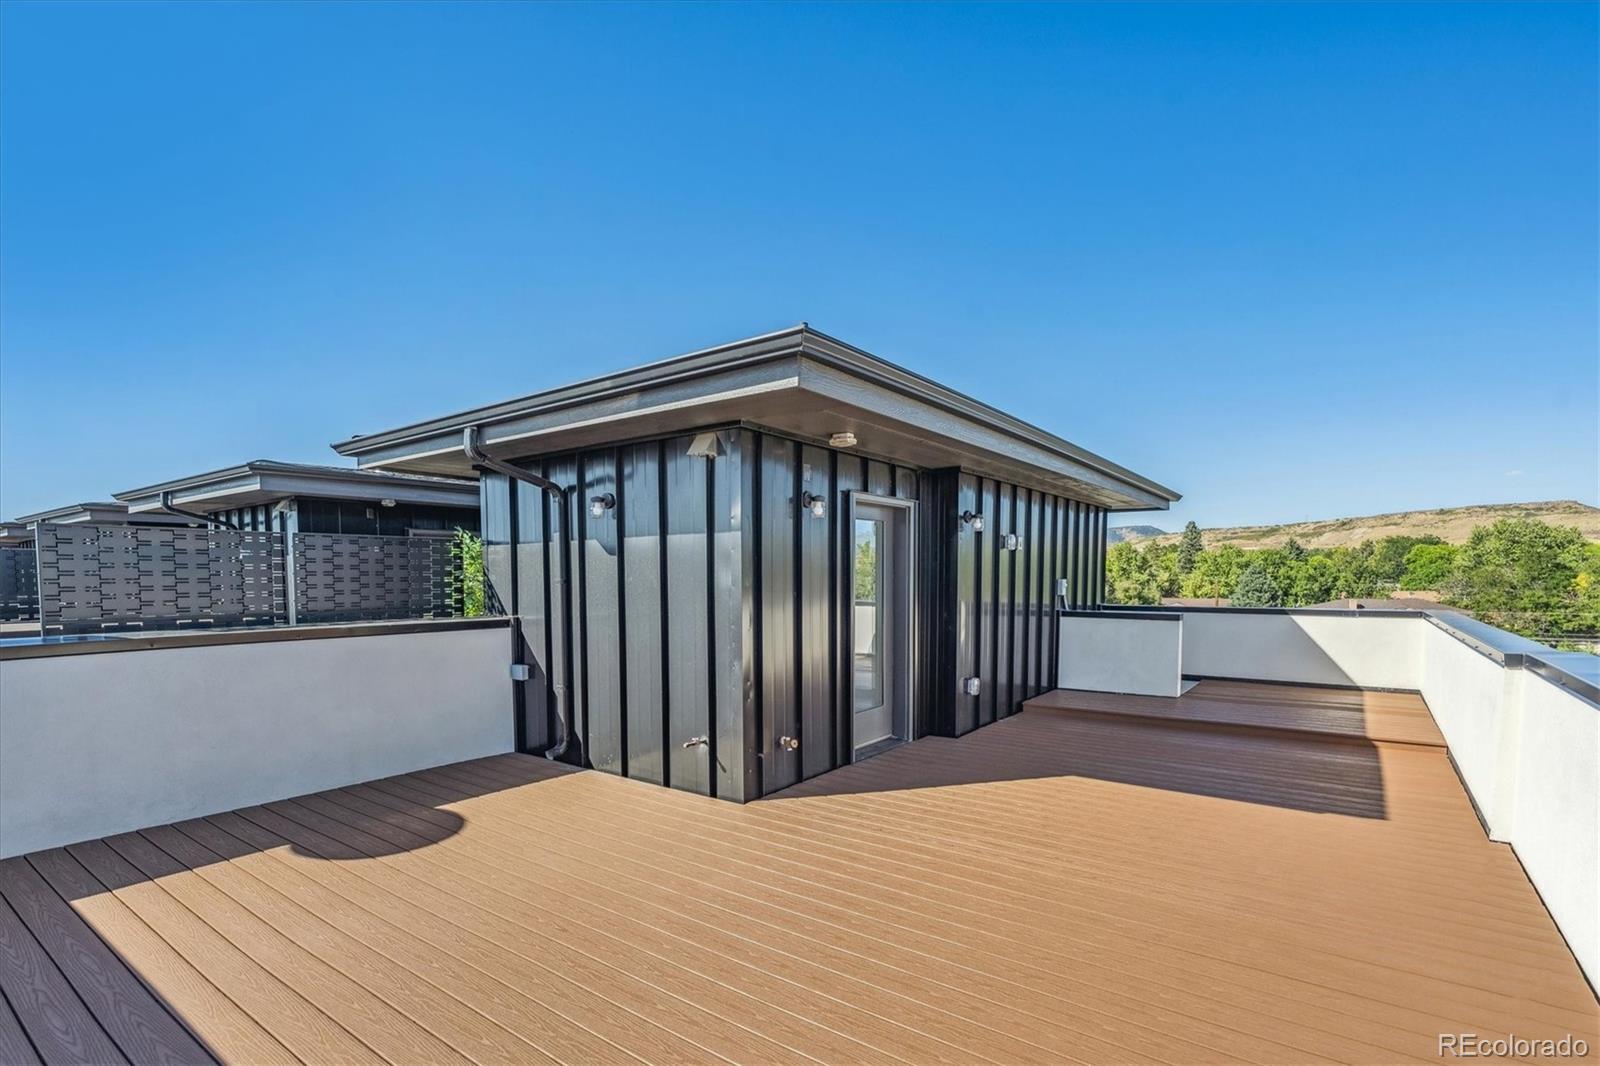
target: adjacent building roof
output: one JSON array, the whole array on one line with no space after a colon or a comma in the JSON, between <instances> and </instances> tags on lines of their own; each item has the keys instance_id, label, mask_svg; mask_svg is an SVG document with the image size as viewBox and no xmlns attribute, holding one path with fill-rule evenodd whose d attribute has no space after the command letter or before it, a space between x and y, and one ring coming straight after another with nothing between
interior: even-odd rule
<instances>
[{"instance_id":1,"label":"adjacent building roof","mask_svg":"<svg viewBox=\"0 0 1600 1066\"><path fill-rule=\"evenodd\" d=\"M162 511L162 494L171 491L173 505L205 513L298 497L380 501L387 498L406 504L478 508L478 487L475 479L410 475L379 470L290 463L267 460L253 460L237 466L176 479L113 494L135 515Z\"/></svg>"},{"instance_id":2,"label":"adjacent building roof","mask_svg":"<svg viewBox=\"0 0 1600 1066\"><path fill-rule=\"evenodd\" d=\"M12 523L24 527L30 527L43 523L68 524L82 523L101 524L123 524L130 520L129 506L120 502L86 502L67 505L15 518ZM141 516L139 520L141 524L185 524L190 520L174 515L160 514Z\"/></svg>"},{"instance_id":3,"label":"adjacent building roof","mask_svg":"<svg viewBox=\"0 0 1600 1066\"><path fill-rule=\"evenodd\" d=\"M915 373L803 325L707 349L501 403L334 443L335 450L369 468L463 476L472 472L461 443L464 429L479 425L485 450L504 459L538 455L731 423L748 423L823 444L834 433L853 433L860 452L927 468L959 466L975 473L1049 489L1117 510L1163 509L1181 497L1176 492L1092 452ZM1063 405L1083 395L1063 393Z\"/></svg>"}]
</instances>

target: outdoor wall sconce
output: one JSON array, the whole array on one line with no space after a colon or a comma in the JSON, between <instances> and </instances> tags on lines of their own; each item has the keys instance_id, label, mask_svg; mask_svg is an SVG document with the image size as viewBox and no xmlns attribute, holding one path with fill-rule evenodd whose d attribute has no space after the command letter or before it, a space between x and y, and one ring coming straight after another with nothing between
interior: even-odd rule
<instances>
[{"instance_id":1,"label":"outdoor wall sconce","mask_svg":"<svg viewBox=\"0 0 1600 1066\"><path fill-rule=\"evenodd\" d=\"M970 510L965 510L960 516L960 520L965 524L971 527L974 532L982 532L984 528L984 520L983 516Z\"/></svg>"},{"instance_id":2,"label":"outdoor wall sconce","mask_svg":"<svg viewBox=\"0 0 1600 1066\"><path fill-rule=\"evenodd\" d=\"M823 518L826 514L826 501L823 495L807 492L802 495L802 503L815 518Z\"/></svg>"},{"instance_id":3,"label":"outdoor wall sconce","mask_svg":"<svg viewBox=\"0 0 1600 1066\"><path fill-rule=\"evenodd\" d=\"M614 508L617 501L614 494L607 492L590 498L590 515L597 519L605 517L606 512Z\"/></svg>"}]
</instances>

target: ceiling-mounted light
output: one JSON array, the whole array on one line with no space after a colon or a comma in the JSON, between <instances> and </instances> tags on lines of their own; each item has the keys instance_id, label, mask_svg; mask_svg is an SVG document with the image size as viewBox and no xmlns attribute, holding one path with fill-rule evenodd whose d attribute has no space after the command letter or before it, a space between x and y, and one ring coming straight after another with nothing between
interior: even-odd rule
<instances>
[{"instance_id":1,"label":"ceiling-mounted light","mask_svg":"<svg viewBox=\"0 0 1600 1066\"><path fill-rule=\"evenodd\" d=\"M387 508L394 508L397 504L397 500L390 498L385 498L380 500L380 506Z\"/></svg>"},{"instance_id":2,"label":"ceiling-mounted light","mask_svg":"<svg viewBox=\"0 0 1600 1066\"><path fill-rule=\"evenodd\" d=\"M802 502L809 509L811 514L818 519L826 516L826 501L823 495L807 492L802 495Z\"/></svg>"},{"instance_id":3,"label":"ceiling-mounted light","mask_svg":"<svg viewBox=\"0 0 1600 1066\"><path fill-rule=\"evenodd\" d=\"M831 447L838 448L847 448L854 447L857 443L857 438L853 432L845 431L833 433L830 437L828 442Z\"/></svg>"},{"instance_id":4,"label":"ceiling-mounted light","mask_svg":"<svg viewBox=\"0 0 1600 1066\"><path fill-rule=\"evenodd\" d=\"M614 508L616 503L615 495L609 492L590 497L590 515L597 519L605 517L606 512Z\"/></svg>"},{"instance_id":5,"label":"ceiling-mounted light","mask_svg":"<svg viewBox=\"0 0 1600 1066\"><path fill-rule=\"evenodd\" d=\"M984 520L983 516L970 510L966 510L960 516L961 521L972 528L976 532L982 532L984 528Z\"/></svg>"}]
</instances>

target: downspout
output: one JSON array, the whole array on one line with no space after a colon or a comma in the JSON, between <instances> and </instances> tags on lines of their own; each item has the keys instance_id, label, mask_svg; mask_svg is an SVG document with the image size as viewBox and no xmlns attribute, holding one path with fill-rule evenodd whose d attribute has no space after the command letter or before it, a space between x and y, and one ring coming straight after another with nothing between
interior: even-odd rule
<instances>
[{"instance_id":1,"label":"downspout","mask_svg":"<svg viewBox=\"0 0 1600 1066\"><path fill-rule=\"evenodd\" d=\"M481 447L481 426L473 425L465 427L463 434L463 450L475 467L493 471L515 480L531 485L556 498L561 517L559 599L561 604L563 641L562 684L555 687L559 708L556 718L561 723L562 735L559 743L543 752L546 758L557 760L567 752L574 734L574 724L570 692L570 680L572 676L572 612L569 594L572 564L570 531L566 528L570 519L567 490L547 478L489 456Z\"/></svg>"},{"instance_id":2,"label":"downspout","mask_svg":"<svg viewBox=\"0 0 1600 1066\"><path fill-rule=\"evenodd\" d=\"M203 523L220 525L227 528L234 529L238 528L234 522L220 515L211 515L186 509L173 504L174 490L164 490L160 497L160 503L163 510L183 517L194 519Z\"/></svg>"}]
</instances>

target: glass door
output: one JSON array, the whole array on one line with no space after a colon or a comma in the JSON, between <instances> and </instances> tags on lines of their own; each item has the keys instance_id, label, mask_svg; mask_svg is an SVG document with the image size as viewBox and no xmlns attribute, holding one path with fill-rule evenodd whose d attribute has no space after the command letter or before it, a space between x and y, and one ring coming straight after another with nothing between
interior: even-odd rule
<instances>
[{"instance_id":1,"label":"glass door","mask_svg":"<svg viewBox=\"0 0 1600 1066\"><path fill-rule=\"evenodd\" d=\"M856 494L852 501L851 532L852 557L853 745L856 759L870 755L909 737L910 683L910 618L911 502Z\"/></svg>"}]
</instances>

